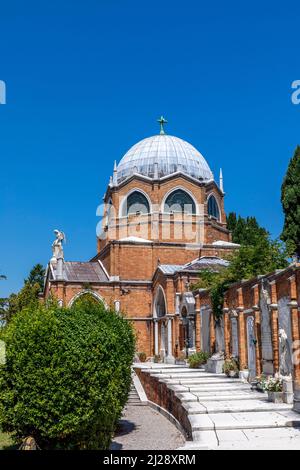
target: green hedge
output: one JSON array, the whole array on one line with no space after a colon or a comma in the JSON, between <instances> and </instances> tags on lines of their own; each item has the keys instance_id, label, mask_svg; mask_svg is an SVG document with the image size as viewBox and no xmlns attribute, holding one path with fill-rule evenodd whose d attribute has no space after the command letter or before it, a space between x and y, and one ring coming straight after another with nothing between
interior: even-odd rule
<instances>
[{"instance_id":1,"label":"green hedge","mask_svg":"<svg viewBox=\"0 0 300 470\"><path fill-rule=\"evenodd\" d=\"M0 366L0 420L2 431L12 433L17 441L28 436L34 437L41 448L86 449L108 449L112 435L128 396L131 380L131 365L134 357L135 339L131 324L113 311L105 310L103 305L88 301L77 302L70 310L53 306L28 309L16 315L1 336L6 344L7 361L5 365Z\"/></svg>"},{"instance_id":2,"label":"green hedge","mask_svg":"<svg viewBox=\"0 0 300 470\"><path fill-rule=\"evenodd\" d=\"M206 363L210 356L209 354L203 351L199 351L189 356L188 361L190 369L191 368L198 368L202 365Z\"/></svg>"}]
</instances>

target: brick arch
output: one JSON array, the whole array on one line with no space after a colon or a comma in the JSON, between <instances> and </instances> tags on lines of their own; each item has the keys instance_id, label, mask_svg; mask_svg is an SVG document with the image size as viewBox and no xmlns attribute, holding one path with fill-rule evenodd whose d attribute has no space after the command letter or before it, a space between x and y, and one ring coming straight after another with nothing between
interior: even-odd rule
<instances>
[{"instance_id":1,"label":"brick arch","mask_svg":"<svg viewBox=\"0 0 300 470\"><path fill-rule=\"evenodd\" d=\"M221 204L219 199L216 195L214 191L212 191L207 195L206 200L207 212L208 214L208 204L209 200L213 197L215 201L218 208L219 216L217 219L218 222L221 222L222 220L222 209Z\"/></svg>"},{"instance_id":2,"label":"brick arch","mask_svg":"<svg viewBox=\"0 0 300 470\"><path fill-rule=\"evenodd\" d=\"M126 195L122 196L119 206L119 215L120 219L122 217L128 217L126 216L128 215L124 216L123 211L124 213L124 205L125 205L128 198L132 193L137 192L141 193L147 200L148 201L150 213L153 211L152 206L153 205L151 200L149 194L142 189L138 187L134 187L127 192Z\"/></svg>"},{"instance_id":3,"label":"brick arch","mask_svg":"<svg viewBox=\"0 0 300 470\"><path fill-rule=\"evenodd\" d=\"M107 305L103 297L101 296L97 293L89 289L88 289L81 291L74 295L68 304L68 307L72 307L72 306L76 300L77 300L81 297L88 294L95 298L99 303L102 303L107 309Z\"/></svg>"},{"instance_id":4,"label":"brick arch","mask_svg":"<svg viewBox=\"0 0 300 470\"><path fill-rule=\"evenodd\" d=\"M167 311L167 301L165 292L162 286L160 284L157 289L154 297L153 308L153 318L158 318L164 315L158 315L157 306L156 308L160 295L162 300L163 298L165 313L166 315Z\"/></svg>"},{"instance_id":5,"label":"brick arch","mask_svg":"<svg viewBox=\"0 0 300 470\"><path fill-rule=\"evenodd\" d=\"M172 187L170 190L165 193L163 197L160 205L160 209L163 214L164 212L164 208L167 198L174 192L178 190L180 190L184 192L190 196L193 201L195 205L196 211L196 215L198 215L200 214L199 205L200 205L196 199L193 193L183 185L179 185Z\"/></svg>"}]
</instances>

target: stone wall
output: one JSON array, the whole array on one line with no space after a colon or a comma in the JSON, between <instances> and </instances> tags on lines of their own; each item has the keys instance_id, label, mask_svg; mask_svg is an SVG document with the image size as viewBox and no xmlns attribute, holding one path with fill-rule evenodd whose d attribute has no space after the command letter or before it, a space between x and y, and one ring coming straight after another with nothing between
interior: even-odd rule
<instances>
[{"instance_id":1,"label":"stone wall","mask_svg":"<svg viewBox=\"0 0 300 470\"><path fill-rule=\"evenodd\" d=\"M188 418L188 412L182 405L182 403L176 391L176 386L169 385L159 380L159 375L152 375L150 370L144 370L139 368L135 368L135 371L141 382L148 400L156 404L167 411L176 418L183 428L188 438L191 438L192 433L191 424Z\"/></svg>"}]
</instances>

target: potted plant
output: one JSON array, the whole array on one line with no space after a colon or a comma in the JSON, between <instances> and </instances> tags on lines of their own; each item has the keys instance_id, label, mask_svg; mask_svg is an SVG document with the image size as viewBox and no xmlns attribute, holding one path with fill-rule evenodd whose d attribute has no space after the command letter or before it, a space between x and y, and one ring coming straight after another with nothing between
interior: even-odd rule
<instances>
[{"instance_id":1,"label":"potted plant","mask_svg":"<svg viewBox=\"0 0 300 470\"><path fill-rule=\"evenodd\" d=\"M146 362L147 356L145 352L138 352L137 355L140 362Z\"/></svg>"},{"instance_id":2,"label":"potted plant","mask_svg":"<svg viewBox=\"0 0 300 470\"><path fill-rule=\"evenodd\" d=\"M184 354L183 352L179 354L175 361L175 364L180 365L184 365L185 367L187 362L185 352Z\"/></svg>"},{"instance_id":3,"label":"potted plant","mask_svg":"<svg viewBox=\"0 0 300 470\"><path fill-rule=\"evenodd\" d=\"M154 363L160 363L161 361L160 355L159 354L155 354L153 360Z\"/></svg>"},{"instance_id":4,"label":"potted plant","mask_svg":"<svg viewBox=\"0 0 300 470\"><path fill-rule=\"evenodd\" d=\"M223 367L223 371L227 377L234 378L238 378L239 376L239 363L237 358L233 357L229 358L231 359L226 359Z\"/></svg>"},{"instance_id":5,"label":"potted plant","mask_svg":"<svg viewBox=\"0 0 300 470\"><path fill-rule=\"evenodd\" d=\"M252 382L253 388L257 388L255 389L261 392L265 392L266 390L266 384L268 380L268 378L265 374L261 374L261 375L256 377L255 381Z\"/></svg>"},{"instance_id":6,"label":"potted plant","mask_svg":"<svg viewBox=\"0 0 300 470\"><path fill-rule=\"evenodd\" d=\"M265 390L267 391L268 395L268 401L276 403L283 403L283 384L282 379L278 376L274 376L276 377L270 377L266 380L265 385Z\"/></svg>"},{"instance_id":7,"label":"potted plant","mask_svg":"<svg viewBox=\"0 0 300 470\"><path fill-rule=\"evenodd\" d=\"M203 351L199 351L189 356L188 361L190 369L191 368L199 368L206 363L210 356L209 355L209 354Z\"/></svg>"}]
</instances>

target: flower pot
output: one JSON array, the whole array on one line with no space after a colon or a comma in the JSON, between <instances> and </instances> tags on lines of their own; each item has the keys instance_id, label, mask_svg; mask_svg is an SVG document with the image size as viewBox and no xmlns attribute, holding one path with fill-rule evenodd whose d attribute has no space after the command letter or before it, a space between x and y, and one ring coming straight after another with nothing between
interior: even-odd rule
<instances>
[{"instance_id":1,"label":"flower pot","mask_svg":"<svg viewBox=\"0 0 300 470\"><path fill-rule=\"evenodd\" d=\"M248 383L249 377L249 370L245 369L240 371L239 372L239 377L244 383Z\"/></svg>"},{"instance_id":2,"label":"flower pot","mask_svg":"<svg viewBox=\"0 0 300 470\"><path fill-rule=\"evenodd\" d=\"M268 401L276 403L283 403L283 392L276 392L268 391Z\"/></svg>"},{"instance_id":3,"label":"flower pot","mask_svg":"<svg viewBox=\"0 0 300 470\"><path fill-rule=\"evenodd\" d=\"M237 378L239 377L239 373L236 371L232 370L228 372L228 377L231 378Z\"/></svg>"}]
</instances>

